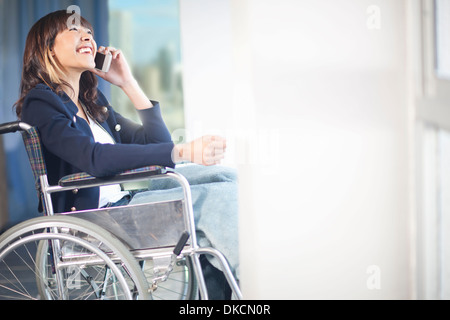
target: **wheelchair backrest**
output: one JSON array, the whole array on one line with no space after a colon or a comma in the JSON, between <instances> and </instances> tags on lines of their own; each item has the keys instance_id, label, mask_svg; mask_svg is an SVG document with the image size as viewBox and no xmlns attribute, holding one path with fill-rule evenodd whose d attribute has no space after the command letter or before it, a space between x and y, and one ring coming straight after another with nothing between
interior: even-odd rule
<instances>
[{"instance_id":1,"label":"wheelchair backrest","mask_svg":"<svg viewBox=\"0 0 450 320\"><path fill-rule=\"evenodd\" d=\"M43 208L44 202L42 198L43 197L40 182L40 176L47 175L47 170L43 154L41 141L37 129L34 127L29 128L29 129L22 131L22 136L27 153L30 164L34 177L35 187L39 201L39 206L38 210L41 211L46 212L45 208Z\"/></svg>"}]
</instances>

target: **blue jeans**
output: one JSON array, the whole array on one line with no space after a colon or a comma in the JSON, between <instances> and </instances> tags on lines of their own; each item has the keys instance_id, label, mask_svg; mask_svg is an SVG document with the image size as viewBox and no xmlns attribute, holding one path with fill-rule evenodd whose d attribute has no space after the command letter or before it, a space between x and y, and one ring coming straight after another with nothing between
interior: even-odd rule
<instances>
[{"instance_id":1,"label":"blue jeans","mask_svg":"<svg viewBox=\"0 0 450 320\"><path fill-rule=\"evenodd\" d=\"M197 238L200 247L211 247L215 248L225 255L237 280L239 276L238 245L238 187L236 170L221 166L210 166L188 165L176 168L176 171L184 176L190 184L191 189ZM182 189L178 183L171 179L158 179L150 181L149 190L136 193L130 197L129 204L132 205L162 201L179 199L183 197ZM215 258L208 256L208 260L218 269L219 265Z\"/></svg>"}]
</instances>

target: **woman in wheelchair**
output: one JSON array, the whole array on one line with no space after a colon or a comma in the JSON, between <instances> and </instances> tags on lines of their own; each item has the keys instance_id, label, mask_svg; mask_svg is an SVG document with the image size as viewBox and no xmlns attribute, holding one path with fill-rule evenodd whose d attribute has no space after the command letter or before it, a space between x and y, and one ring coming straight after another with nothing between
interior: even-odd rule
<instances>
[{"instance_id":1,"label":"woman in wheelchair","mask_svg":"<svg viewBox=\"0 0 450 320\"><path fill-rule=\"evenodd\" d=\"M70 15L64 11L56 11L42 18L31 28L27 37L24 55L20 97L15 106L19 119L37 128L40 135L50 184L57 184L61 177L80 172L85 172L97 177L113 175L126 170L152 165L158 165L174 168L181 162L190 162L194 164L176 168L190 182L199 244L215 247L226 256L235 275L238 271L237 246L237 188L235 172L228 168L216 166L223 159L226 146L226 140L217 136L202 137L189 143L175 145L163 120L159 103L149 99L141 89L132 74L123 53L112 47L97 47L91 25L83 17L79 25L68 25ZM82 189L77 192L62 192L52 197L54 212L64 212L164 200L177 195L181 190L175 185L162 181L151 185L151 190L134 194L121 190L120 185ZM143 124L137 124L115 112L97 86L97 75L122 89L132 102ZM202 267L211 299L230 299L231 291L221 271L214 267L214 258L210 261L202 257ZM95 56L97 52L112 55L111 67L107 73L95 69Z\"/></svg>"}]
</instances>

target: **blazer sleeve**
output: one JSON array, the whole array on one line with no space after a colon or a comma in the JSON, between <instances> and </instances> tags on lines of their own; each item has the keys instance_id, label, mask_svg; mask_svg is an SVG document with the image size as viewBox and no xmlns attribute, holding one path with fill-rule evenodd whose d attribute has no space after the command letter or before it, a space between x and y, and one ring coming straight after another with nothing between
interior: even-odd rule
<instances>
[{"instance_id":1,"label":"blazer sleeve","mask_svg":"<svg viewBox=\"0 0 450 320\"><path fill-rule=\"evenodd\" d=\"M49 89L35 89L30 92L24 102L22 114L22 120L37 128L44 146L48 151L82 171L98 177L112 175L130 169L151 165L158 165L170 167L174 167L171 156L174 145L167 135L162 141L155 139L146 144L133 143L103 144L95 142L87 122L76 116L77 110L73 103L69 103Z\"/></svg>"},{"instance_id":2,"label":"blazer sleeve","mask_svg":"<svg viewBox=\"0 0 450 320\"><path fill-rule=\"evenodd\" d=\"M108 105L108 109L112 116L110 115L106 122L113 132L119 124L120 132L120 142L128 144L142 144L165 143L172 142L172 137L162 117L160 106L158 101L151 101L154 107L143 110L138 110L137 112L143 124L139 124L129 119L114 111L114 110L110 105L108 101L100 90L98 92L99 97L98 102L99 105Z\"/></svg>"}]
</instances>

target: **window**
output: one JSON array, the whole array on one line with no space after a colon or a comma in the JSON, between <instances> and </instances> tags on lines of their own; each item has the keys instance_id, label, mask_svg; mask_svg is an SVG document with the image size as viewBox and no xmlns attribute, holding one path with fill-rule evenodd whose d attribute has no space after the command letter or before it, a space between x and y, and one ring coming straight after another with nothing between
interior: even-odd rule
<instances>
[{"instance_id":1,"label":"window","mask_svg":"<svg viewBox=\"0 0 450 320\"><path fill-rule=\"evenodd\" d=\"M450 1L446 0L436 0L435 13L436 46L436 75L440 78L450 80Z\"/></svg>"},{"instance_id":2,"label":"window","mask_svg":"<svg viewBox=\"0 0 450 320\"><path fill-rule=\"evenodd\" d=\"M416 69L421 70L417 76L419 85L415 91L415 104L417 119L416 126L417 140L416 144L417 152L416 162L417 166L417 213L417 238L418 298L425 299L450 299L450 190L450 49L450 0L421 0L418 4L420 30L416 33L416 37L421 37L420 44L421 65Z\"/></svg>"},{"instance_id":3,"label":"window","mask_svg":"<svg viewBox=\"0 0 450 320\"><path fill-rule=\"evenodd\" d=\"M170 132L184 127L183 99L179 20L179 7L178 0L130 0L126 1L116 0L109 0L109 31L110 45L123 51L135 77L148 97L161 103L163 115ZM127 117L139 121L131 102L119 88L112 86L111 91L111 103L118 112Z\"/></svg>"},{"instance_id":4,"label":"window","mask_svg":"<svg viewBox=\"0 0 450 320\"><path fill-rule=\"evenodd\" d=\"M437 204L436 214L437 218L437 266L439 282L438 286L439 298L446 299L450 299L450 200L450 124L442 123L435 126L433 130L436 132L436 162L435 166L437 167L436 184L437 188L436 192ZM436 58L435 73L436 78L442 89L437 91L433 99L439 105L442 110L440 115L447 118L450 107L450 95L448 95L448 89L450 89L450 0L434 0L434 21L435 39L434 50Z\"/></svg>"}]
</instances>

